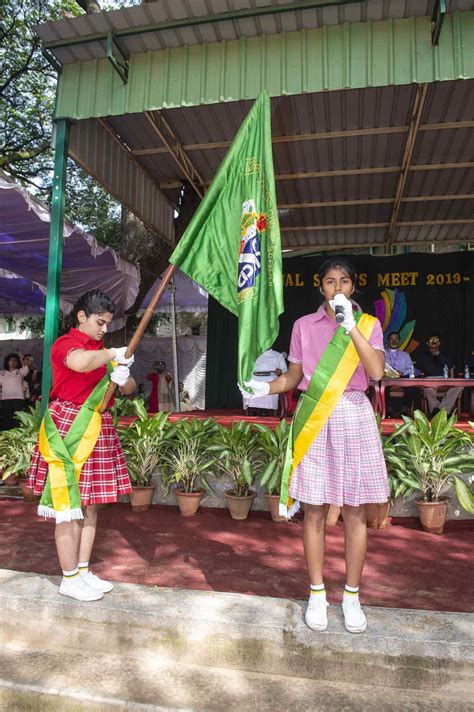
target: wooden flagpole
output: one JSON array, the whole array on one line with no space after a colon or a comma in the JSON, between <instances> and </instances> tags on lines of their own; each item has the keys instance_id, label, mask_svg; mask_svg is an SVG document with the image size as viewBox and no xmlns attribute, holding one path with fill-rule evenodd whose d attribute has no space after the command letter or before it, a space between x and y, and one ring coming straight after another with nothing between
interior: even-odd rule
<instances>
[{"instance_id":1,"label":"wooden flagpole","mask_svg":"<svg viewBox=\"0 0 474 712\"><path fill-rule=\"evenodd\" d=\"M172 278L177 268L174 264L169 264L163 275L162 279L144 313L136 330L131 339L126 352L125 357L130 358L134 353L143 335L148 324L154 313L155 309ZM117 387L118 386L113 381L109 385L100 408L100 412L104 412Z\"/></svg>"}]
</instances>

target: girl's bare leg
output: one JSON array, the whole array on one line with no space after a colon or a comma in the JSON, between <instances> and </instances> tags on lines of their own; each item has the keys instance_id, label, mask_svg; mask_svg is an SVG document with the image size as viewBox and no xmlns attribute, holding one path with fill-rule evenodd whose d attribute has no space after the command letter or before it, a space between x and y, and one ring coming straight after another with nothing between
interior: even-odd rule
<instances>
[{"instance_id":1,"label":"girl's bare leg","mask_svg":"<svg viewBox=\"0 0 474 712\"><path fill-rule=\"evenodd\" d=\"M328 505L314 505L304 504L303 540L306 560L311 585L323 584L324 543L325 529L325 521L328 509Z\"/></svg>"}]
</instances>

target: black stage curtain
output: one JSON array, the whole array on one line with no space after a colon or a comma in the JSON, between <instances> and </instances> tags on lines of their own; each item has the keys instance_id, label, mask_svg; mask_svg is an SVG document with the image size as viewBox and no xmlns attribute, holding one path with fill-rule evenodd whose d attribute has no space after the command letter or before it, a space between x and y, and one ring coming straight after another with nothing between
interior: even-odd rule
<instances>
[{"instance_id":1,"label":"black stage curtain","mask_svg":"<svg viewBox=\"0 0 474 712\"><path fill-rule=\"evenodd\" d=\"M381 257L366 255L347 255L358 273L360 286L353 296L365 311L376 316L376 303L385 297L394 296L399 304L406 300L407 311L401 328L414 320L411 348L417 341L422 349L429 334L438 333L442 339L441 350L454 358L458 370L461 371L465 362L471 360L474 341L473 307L474 303L474 253L465 251L438 255L418 253ZM237 334L237 319L213 299L209 298L206 383L206 408L242 408L242 402L236 383ZM280 333L275 343L274 349L288 352L293 322L301 316L317 310L322 301L317 278L319 267L326 257L319 255L305 256L283 258L285 311L280 320ZM416 363L416 350L411 354Z\"/></svg>"}]
</instances>

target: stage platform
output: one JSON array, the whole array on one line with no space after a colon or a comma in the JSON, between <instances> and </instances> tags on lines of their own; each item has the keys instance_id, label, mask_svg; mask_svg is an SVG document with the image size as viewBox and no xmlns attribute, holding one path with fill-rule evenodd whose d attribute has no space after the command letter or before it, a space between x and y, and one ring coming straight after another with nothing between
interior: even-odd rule
<instances>
[{"instance_id":1,"label":"stage platform","mask_svg":"<svg viewBox=\"0 0 474 712\"><path fill-rule=\"evenodd\" d=\"M181 518L176 506L153 505L148 512L134 513L128 504L118 503L100 512L98 531L92 562L93 569L99 575L113 581L192 590L229 592L301 600L307 597L308 582L303 551L301 517L292 522L273 523L268 512L252 511L247 521L233 521L225 509L203 507L194 518ZM418 521L412 517L392 519L392 524L382 531L369 530L369 544L360 597L366 605L439 611L474 612L474 572L472 561L473 520L449 521L442 536L423 532ZM35 504L0 500L0 568L55 576L59 573L52 522L37 517ZM333 603L340 601L344 584L344 525L342 521L327 530L325 579L329 600Z\"/></svg>"}]
</instances>

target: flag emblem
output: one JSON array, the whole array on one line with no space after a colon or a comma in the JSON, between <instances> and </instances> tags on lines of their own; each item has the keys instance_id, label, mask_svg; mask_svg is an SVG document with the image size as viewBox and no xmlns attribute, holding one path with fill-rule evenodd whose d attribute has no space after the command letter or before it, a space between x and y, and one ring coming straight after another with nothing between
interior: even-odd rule
<instances>
[{"instance_id":1,"label":"flag emblem","mask_svg":"<svg viewBox=\"0 0 474 712\"><path fill-rule=\"evenodd\" d=\"M251 297L256 280L261 271L261 233L265 231L266 227L266 215L257 213L254 199L249 199L244 202L242 207L241 228L241 237L239 255L239 262L237 283L238 301Z\"/></svg>"}]
</instances>

